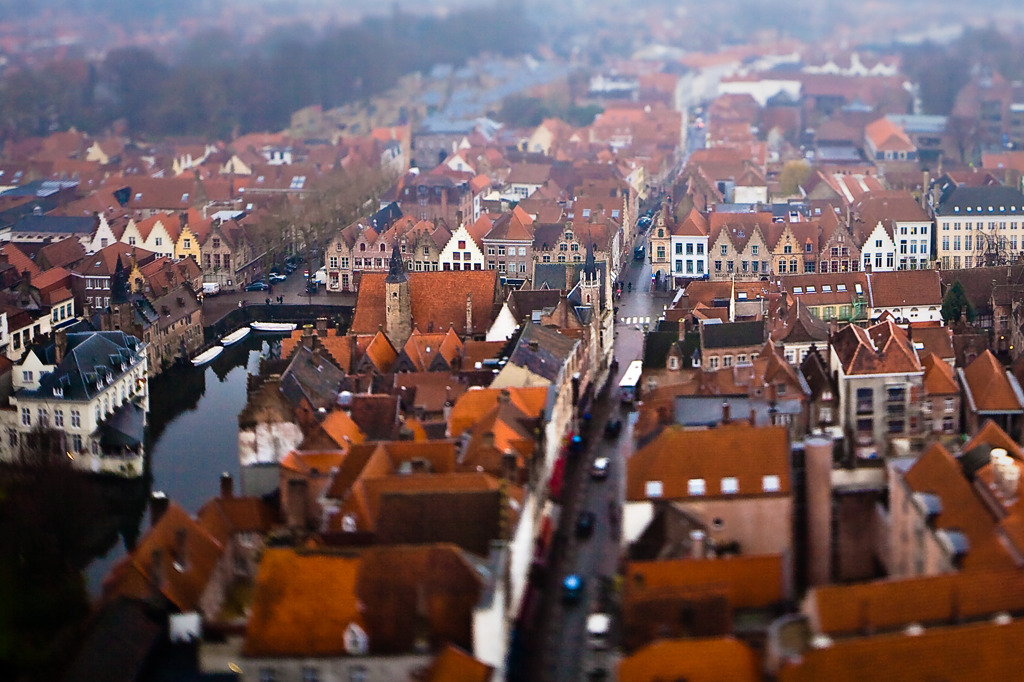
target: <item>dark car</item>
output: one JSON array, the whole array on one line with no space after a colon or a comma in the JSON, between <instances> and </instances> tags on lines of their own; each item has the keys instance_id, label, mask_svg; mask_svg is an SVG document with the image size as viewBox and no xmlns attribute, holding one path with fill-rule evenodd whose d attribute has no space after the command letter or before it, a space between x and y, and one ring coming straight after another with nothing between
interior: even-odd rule
<instances>
[{"instance_id":1,"label":"dark car","mask_svg":"<svg viewBox=\"0 0 1024 682\"><path fill-rule=\"evenodd\" d=\"M570 574L563 579L562 586L562 599L564 603L569 604L578 603L582 597L584 585L584 579L579 574Z\"/></svg>"},{"instance_id":2,"label":"dark car","mask_svg":"<svg viewBox=\"0 0 1024 682\"><path fill-rule=\"evenodd\" d=\"M248 292L259 291L266 291L269 289L269 285L261 280L257 280L245 286L244 290Z\"/></svg>"},{"instance_id":3,"label":"dark car","mask_svg":"<svg viewBox=\"0 0 1024 682\"><path fill-rule=\"evenodd\" d=\"M622 421L619 419L614 419L607 422L604 429L604 435L606 439L614 439L618 437L622 428Z\"/></svg>"},{"instance_id":4,"label":"dark car","mask_svg":"<svg viewBox=\"0 0 1024 682\"><path fill-rule=\"evenodd\" d=\"M589 511L582 511L577 515L575 527L575 533L578 538L587 538L592 535L596 521L596 517L594 513Z\"/></svg>"},{"instance_id":5,"label":"dark car","mask_svg":"<svg viewBox=\"0 0 1024 682\"><path fill-rule=\"evenodd\" d=\"M308 295L315 295L319 293L319 289L317 283L311 280L306 283L305 289L305 293Z\"/></svg>"}]
</instances>

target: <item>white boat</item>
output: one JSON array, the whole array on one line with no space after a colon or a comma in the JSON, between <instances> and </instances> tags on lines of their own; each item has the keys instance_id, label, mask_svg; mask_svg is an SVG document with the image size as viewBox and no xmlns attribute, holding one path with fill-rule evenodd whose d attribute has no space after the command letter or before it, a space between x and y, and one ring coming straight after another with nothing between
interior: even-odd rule
<instances>
[{"instance_id":1,"label":"white boat","mask_svg":"<svg viewBox=\"0 0 1024 682\"><path fill-rule=\"evenodd\" d=\"M224 350L224 346L220 345L217 345L210 348L192 359L191 361L193 365L198 367L208 363L221 354Z\"/></svg>"},{"instance_id":2,"label":"white boat","mask_svg":"<svg viewBox=\"0 0 1024 682\"><path fill-rule=\"evenodd\" d=\"M258 332L268 332L285 333L293 331L298 326L294 323L262 322L252 322L250 325L252 329Z\"/></svg>"},{"instance_id":3,"label":"white boat","mask_svg":"<svg viewBox=\"0 0 1024 682\"><path fill-rule=\"evenodd\" d=\"M227 346L232 345L245 338L251 331L251 327L242 327L227 335L221 339L221 344L226 347Z\"/></svg>"}]
</instances>

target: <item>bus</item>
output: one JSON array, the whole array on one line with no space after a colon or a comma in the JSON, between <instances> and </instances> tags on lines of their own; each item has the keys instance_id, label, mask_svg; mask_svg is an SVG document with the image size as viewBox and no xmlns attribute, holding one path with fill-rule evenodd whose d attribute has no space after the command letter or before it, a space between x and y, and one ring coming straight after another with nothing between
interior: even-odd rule
<instances>
[{"instance_id":1,"label":"bus","mask_svg":"<svg viewBox=\"0 0 1024 682\"><path fill-rule=\"evenodd\" d=\"M633 403L639 399L639 388L642 371L642 360L634 360L629 365L622 378L619 383L620 395L621 402L626 403Z\"/></svg>"}]
</instances>

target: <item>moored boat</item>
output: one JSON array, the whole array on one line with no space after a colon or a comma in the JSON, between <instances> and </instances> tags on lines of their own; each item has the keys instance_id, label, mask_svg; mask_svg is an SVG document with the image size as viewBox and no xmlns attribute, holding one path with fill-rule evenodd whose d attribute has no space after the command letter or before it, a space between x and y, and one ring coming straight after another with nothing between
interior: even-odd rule
<instances>
[{"instance_id":1,"label":"moored boat","mask_svg":"<svg viewBox=\"0 0 1024 682\"><path fill-rule=\"evenodd\" d=\"M251 327L242 327L227 335L221 339L221 344L226 347L227 346L232 345L245 338L251 331Z\"/></svg>"},{"instance_id":2,"label":"moored boat","mask_svg":"<svg viewBox=\"0 0 1024 682\"><path fill-rule=\"evenodd\" d=\"M258 332L268 332L285 333L293 331L298 326L294 323L264 322L252 322L250 325L252 329Z\"/></svg>"},{"instance_id":3,"label":"moored boat","mask_svg":"<svg viewBox=\"0 0 1024 682\"><path fill-rule=\"evenodd\" d=\"M224 350L224 346L220 345L217 345L210 348L193 358L191 361L194 366L201 366L208 363L221 354Z\"/></svg>"}]
</instances>

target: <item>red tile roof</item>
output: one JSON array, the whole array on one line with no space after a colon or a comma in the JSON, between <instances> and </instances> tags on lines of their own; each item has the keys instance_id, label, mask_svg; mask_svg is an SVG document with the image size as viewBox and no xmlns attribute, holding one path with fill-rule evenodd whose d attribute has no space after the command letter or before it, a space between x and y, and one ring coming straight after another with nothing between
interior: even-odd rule
<instances>
[{"instance_id":1,"label":"red tile roof","mask_svg":"<svg viewBox=\"0 0 1024 682\"><path fill-rule=\"evenodd\" d=\"M498 285L497 270L414 272L408 274L412 313L412 322L422 329L446 330L451 325L461 337L486 332L493 320ZM373 333L385 325L385 273L365 273L361 279L355 313L351 327L351 333ZM471 297L471 329L466 327L466 313L467 297Z\"/></svg>"},{"instance_id":2,"label":"red tile roof","mask_svg":"<svg viewBox=\"0 0 1024 682\"><path fill-rule=\"evenodd\" d=\"M346 656L345 631L352 623L366 631L356 590L361 559L357 554L341 555L303 554L291 549L267 549L263 555L254 588L251 613L247 622L243 651L248 657L292 656L311 657Z\"/></svg>"},{"instance_id":3,"label":"red tile roof","mask_svg":"<svg viewBox=\"0 0 1024 682\"><path fill-rule=\"evenodd\" d=\"M1013 377L987 348L965 368L961 370L968 406L972 411L980 413L991 413L1020 412L1024 411L1020 393L1020 388Z\"/></svg>"},{"instance_id":4,"label":"red tile roof","mask_svg":"<svg viewBox=\"0 0 1024 682\"><path fill-rule=\"evenodd\" d=\"M734 609L765 608L781 603L784 598L784 571L782 557L777 555L744 556L721 559L675 559L652 561L631 561L626 564L623 597L624 602L649 600L661 593L721 590L727 595L730 607Z\"/></svg>"},{"instance_id":5,"label":"red tile roof","mask_svg":"<svg viewBox=\"0 0 1024 682\"><path fill-rule=\"evenodd\" d=\"M626 500L641 501L652 499L649 482L660 481L661 498L668 500L694 499L687 488L690 479L704 479L706 492L700 498L723 498L720 481L727 477L736 477L738 485L737 496L786 495L790 493L789 463L790 451L788 434L784 427L755 427L746 422L733 422L710 429L689 429L676 425L668 426L652 441L635 452L627 463ZM764 476L778 476L778 491L764 491Z\"/></svg>"},{"instance_id":6,"label":"red tile roof","mask_svg":"<svg viewBox=\"0 0 1024 682\"><path fill-rule=\"evenodd\" d=\"M622 659L618 669L618 681L623 682L664 682L670 680L685 680L689 682L758 682L763 679L754 653L746 644L731 638L659 640Z\"/></svg>"}]
</instances>

